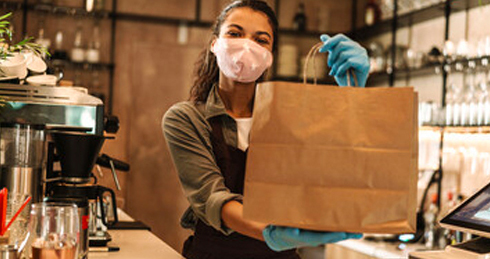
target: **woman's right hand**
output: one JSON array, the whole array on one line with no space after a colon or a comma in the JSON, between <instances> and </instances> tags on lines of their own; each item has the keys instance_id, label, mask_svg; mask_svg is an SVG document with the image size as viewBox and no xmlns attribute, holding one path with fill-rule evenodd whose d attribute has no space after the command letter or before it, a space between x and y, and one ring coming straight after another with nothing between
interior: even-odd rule
<instances>
[{"instance_id":1,"label":"woman's right hand","mask_svg":"<svg viewBox=\"0 0 490 259\"><path fill-rule=\"evenodd\" d=\"M282 251L301 247L322 245L329 243L333 243L348 239L358 239L362 238L362 234L358 234L341 232L322 232L310 231L296 228L273 226L275 225L268 225L263 231L263 236L265 241L270 248L275 251Z\"/></svg>"}]
</instances>

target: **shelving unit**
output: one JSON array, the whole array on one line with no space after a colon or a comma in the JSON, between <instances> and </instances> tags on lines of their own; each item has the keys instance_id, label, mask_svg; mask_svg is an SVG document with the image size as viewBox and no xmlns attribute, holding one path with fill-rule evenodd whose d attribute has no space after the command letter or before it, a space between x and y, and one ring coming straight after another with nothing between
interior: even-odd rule
<instances>
[{"instance_id":1,"label":"shelving unit","mask_svg":"<svg viewBox=\"0 0 490 259\"><path fill-rule=\"evenodd\" d=\"M449 25L451 13L468 10L484 5L490 4L490 1L468 0L449 0L448 1L400 15L394 9L393 18L388 19L371 26L365 26L361 28L355 28L351 34L357 41L364 41L368 39L382 34L391 32L392 36L391 48L391 52L393 59L391 64L396 64L395 60L396 34L398 29L411 26L433 19L444 17L445 21L445 36L444 40L448 40L449 36ZM394 71L390 74L381 72L372 74L370 80L374 82L379 82L379 80L388 79L390 87L394 85L394 81L410 74L410 76L427 75L427 68L415 69L407 69L399 70L392 66L389 70ZM443 98L442 105L445 106L445 96L447 80L447 70L441 69L441 74L443 78ZM394 5L398 6L398 0L394 0ZM445 67L445 63L440 66Z\"/></svg>"},{"instance_id":2,"label":"shelving unit","mask_svg":"<svg viewBox=\"0 0 490 259\"><path fill-rule=\"evenodd\" d=\"M446 3L441 3L434 5L417 10L412 11L401 15L397 15L392 18L384 20L372 26L366 26L356 29L352 32L353 36L358 40L362 41L369 38L381 35L381 34L391 32L393 28L392 29L393 20L397 20L398 29L407 27L430 20L445 17ZM449 0L451 3L451 8L452 12L456 12L474 8L479 6L479 0ZM482 5L490 4L488 1L482 1Z\"/></svg>"}]
</instances>

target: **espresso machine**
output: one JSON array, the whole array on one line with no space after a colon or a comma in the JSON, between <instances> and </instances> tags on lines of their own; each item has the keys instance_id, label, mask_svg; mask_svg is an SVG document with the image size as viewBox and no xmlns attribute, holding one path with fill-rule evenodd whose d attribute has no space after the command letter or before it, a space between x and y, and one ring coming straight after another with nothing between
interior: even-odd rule
<instances>
[{"instance_id":1,"label":"espresso machine","mask_svg":"<svg viewBox=\"0 0 490 259\"><path fill-rule=\"evenodd\" d=\"M117 216L115 196L112 190L97 184L97 179L92 172L95 163L112 169L113 176L116 177L115 169L129 171L129 165L104 155L98 156L105 139L104 133L116 133L119 127L118 117L104 116L104 105L100 99L88 94L87 89L76 87L42 87L23 85L0 84L0 94L3 104L0 121L9 123L0 125L0 162L1 168L0 187L10 187L9 190L21 190L9 193L22 193L33 197L33 202L42 201L68 202L77 204L82 220L81 224L86 236L81 236L81 240L90 240L91 245L106 245L111 239L106 231L107 227L117 222ZM10 162L14 158L9 154L15 154L15 148L25 148L20 153L37 155L29 157L29 162L20 165ZM14 137L13 129L33 140L28 146L9 144ZM21 175L25 178L17 179L20 171L30 173ZM87 251L87 244L81 246L82 254ZM116 184L119 188L118 181L115 177Z\"/></svg>"}]
</instances>

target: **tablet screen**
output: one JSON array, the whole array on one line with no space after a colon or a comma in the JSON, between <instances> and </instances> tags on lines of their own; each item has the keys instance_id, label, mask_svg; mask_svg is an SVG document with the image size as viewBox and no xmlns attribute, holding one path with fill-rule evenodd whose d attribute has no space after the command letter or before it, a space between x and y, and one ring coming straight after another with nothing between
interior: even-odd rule
<instances>
[{"instance_id":1,"label":"tablet screen","mask_svg":"<svg viewBox=\"0 0 490 259\"><path fill-rule=\"evenodd\" d=\"M479 190L476 194L475 194L468 199L440 221L443 223L476 230L490 233L490 184Z\"/></svg>"}]
</instances>

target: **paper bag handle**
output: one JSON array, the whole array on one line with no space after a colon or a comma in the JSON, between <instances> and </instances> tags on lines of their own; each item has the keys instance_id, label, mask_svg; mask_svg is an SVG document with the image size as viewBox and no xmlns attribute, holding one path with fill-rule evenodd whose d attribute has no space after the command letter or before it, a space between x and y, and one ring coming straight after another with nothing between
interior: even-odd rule
<instances>
[{"instance_id":1,"label":"paper bag handle","mask_svg":"<svg viewBox=\"0 0 490 259\"><path fill-rule=\"evenodd\" d=\"M310 59L313 59L314 78L314 83L316 86L317 82L316 64L315 60L316 56L323 44L325 43L321 42L316 44L315 44L310 50L306 58L305 63L303 69L303 83L306 84L307 82L307 73L308 65L310 61ZM358 82L356 74L350 69L347 72L347 80L348 86L353 86L351 80L351 75L354 80L354 86L358 86Z\"/></svg>"}]
</instances>

